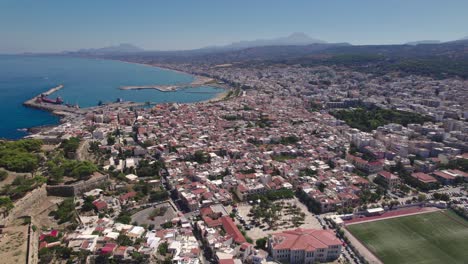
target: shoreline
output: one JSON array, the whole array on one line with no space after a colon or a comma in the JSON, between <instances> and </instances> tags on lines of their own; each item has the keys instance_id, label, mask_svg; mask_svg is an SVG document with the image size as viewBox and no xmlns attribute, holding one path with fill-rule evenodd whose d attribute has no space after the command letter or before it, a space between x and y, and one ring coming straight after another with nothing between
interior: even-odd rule
<instances>
[{"instance_id":1,"label":"shoreline","mask_svg":"<svg viewBox=\"0 0 468 264\"><path fill-rule=\"evenodd\" d=\"M59 123L51 125L42 125L24 128L27 132L29 134L23 137L23 138L43 132L47 131L73 119L85 115L90 112L107 107L123 107L142 106L146 104L143 102L118 102L106 104L99 106L94 106L82 108L60 104L54 104L35 101L42 95L49 96L59 90L63 89L64 85L60 84L23 102L23 106L48 112L51 114L59 117ZM226 84L217 83L216 79L196 74L185 72L159 65L153 65L149 64L116 60L116 61L158 68L169 71L173 71L178 73L190 75L194 77L194 79L191 83L185 84L168 85L165 87L164 85L144 86L128 86L120 87L120 89L125 90L156 89L165 92L173 92L181 89L206 85L225 90L208 99L201 101L182 104L201 104L219 102L230 98L232 97L227 97L230 91L234 91L235 89Z\"/></svg>"},{"instance_id":2,"label":"shoreline","mask_svg":"<svg viewBox=\"0 0 468 264\"><path fill-rule=\"evenodd\" d=\"M212 83L216 81L212 78L200 76L195 75L195 79L192 82L183 84L165 85L154 85L132 86L122 86L118 89L125 90L132 90L153 89L158 90L162 92L172 92L177 91L184 88L193 88L205 85L213 84ZM212 85L210 86L214 86L216 85Z\"/></svg>"}]
</instances>

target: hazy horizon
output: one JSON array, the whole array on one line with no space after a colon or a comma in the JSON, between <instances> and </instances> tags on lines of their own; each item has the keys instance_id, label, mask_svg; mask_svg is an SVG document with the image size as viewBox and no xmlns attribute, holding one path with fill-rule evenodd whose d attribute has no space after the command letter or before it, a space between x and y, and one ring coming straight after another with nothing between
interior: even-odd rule
<instances>
[{"instance_id":1,"label":"hazy horizon","mask_svg":"<svg viewBox=\"0 0 468 264\"><path fill-rule=\"evenodd\" d=\"M226 45L235 42L284 37L296 32L302 32L313 38L333 43L346 42L356 45L377 44L397 44L425 40L451 41L468 36L468 17L465 13L468 8L468 2L456 1L417 0L411 1L396 0L391 3L367 0L318 2L299 0L278 3L262 0L253 2L245 1L222 3L215 1L182 2L128 1L82 1L78 2L5 0L0 3L0 53L45 52L54 52L111 46L123 43L129 43L147 50L187 50L213 46Z\"/></svg>"}]
</instances>

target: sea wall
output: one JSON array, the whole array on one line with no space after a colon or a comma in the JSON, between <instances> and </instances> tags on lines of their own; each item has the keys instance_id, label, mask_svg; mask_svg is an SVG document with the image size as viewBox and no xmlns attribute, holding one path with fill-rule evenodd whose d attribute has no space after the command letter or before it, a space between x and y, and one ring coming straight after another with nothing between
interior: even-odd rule
<instances>
[{"instance_id":1,"label":"sea wall","mask_svg":"<svg viewBox=\"0 0 468 264\"><path fill-rule=\"evenodd\" d=\"M46 187L48 195L67 197L77 196L98 187L103 183L109 180L109 175L98 175L100 176L95 176L85 181L80 181L76 183L68 185L50 185Z\"/></svg>"}]
</instances>

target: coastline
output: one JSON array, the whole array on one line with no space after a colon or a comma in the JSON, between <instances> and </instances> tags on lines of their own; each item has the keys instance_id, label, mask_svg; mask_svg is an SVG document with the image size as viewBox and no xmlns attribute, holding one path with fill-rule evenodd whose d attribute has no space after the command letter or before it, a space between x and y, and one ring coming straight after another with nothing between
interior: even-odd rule
<instances>
[{"instance_id":1,"label":"coastline","mask_svg":"<svg viewBox=\"0 0 468 264\"><path fill-rule=\"evenodd\" d=\"M211 84L216 81L212 78L200 76L195 75L195 79L190 83L183 84L165 85L155 85L133 86L122 86L118 89L125 90L134 90L149 89L153 89L158 90L162 92L173 92L183 88L190 88L197 87ZM210 86L214 86L216 85L212 85Z\"/></svg>"},{"instance_id":2,"label":"coastline","mask_svg":"<svg viewBox=\"0 0 468 264\"><path fill-rule=\"evenodd\" d=\"M62 124L84 116L88 113L106 107L124 107L141 106L146 103L128 102L120 102L105 104L105 105L82 108L67 105L46 103L37 101L37 98L43 95L48 96L65 87L61 84L59 85L39 94L24 102L23 101L23 106L49 112L51 114L59 117L59 123L54 125L43 125L25 128L28 133L25 137L45 132ZM209 99L191 103L213 103L228 99L229 92L234 90L233 88L223 83L218 83L216 79L196 74L181 71L169 68L166 66L116 60L120 62L142 65L149 67L154 67L183 74L193 75L194 79L192 82L185 84L167 85L141 86L128 86L120 87L120 89L127 90L154 89L165 92L171 92L186 88L208 85L214 87L224 89L224 91L218 93L213 97Z\"/></svg>"}]
</instances>

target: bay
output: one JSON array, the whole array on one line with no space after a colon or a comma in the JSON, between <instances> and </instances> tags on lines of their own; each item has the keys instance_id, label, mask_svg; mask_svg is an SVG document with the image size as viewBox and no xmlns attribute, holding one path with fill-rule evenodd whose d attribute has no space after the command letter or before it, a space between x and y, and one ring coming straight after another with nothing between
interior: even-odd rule
<instances>
[{"instance_id":1,"label":"bay","mask_svg":"<svg viewBox=\"0 0 468 264\"><path fill-rule=\"evenodd\" d=\"M163 92L151 89L145 90L119 90L120 86L171 85L176 84L189 83L194 79L192 75L145 65L127 63L118 61L95 59L54 56L30 56L0 55L0 138L17 139L25 136L27 132L18 130L37 126L58 124L59 118L47 112L29 108L22 106L23 102L53 87L63 84L64 88L49 97L61 96L65 103L77 104L81 107L97 106L99 101L106 102L113 102L120 98L126 101L159 103L172 102L187 103L203 101L212 98L222 91L222 89L206 86L182 89L171 92Z\"/></svg>"}]
</instances>

